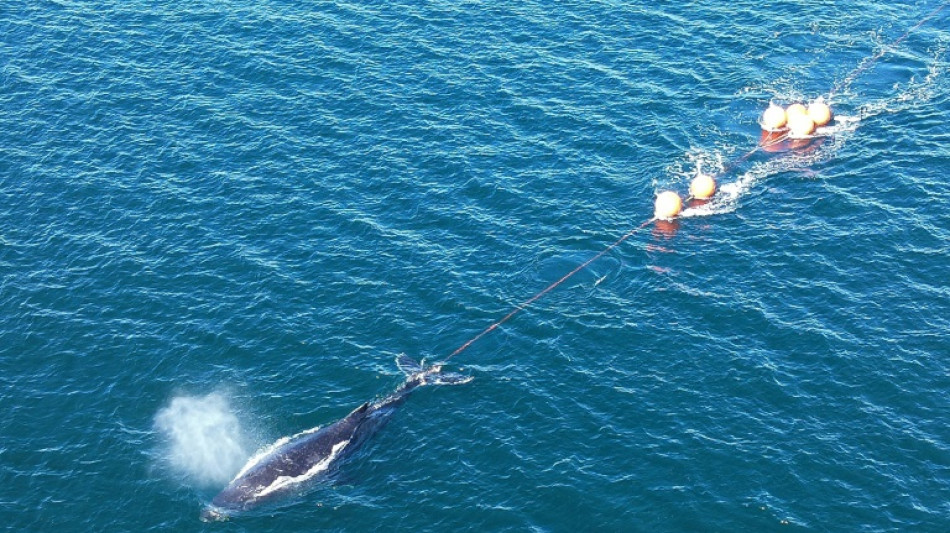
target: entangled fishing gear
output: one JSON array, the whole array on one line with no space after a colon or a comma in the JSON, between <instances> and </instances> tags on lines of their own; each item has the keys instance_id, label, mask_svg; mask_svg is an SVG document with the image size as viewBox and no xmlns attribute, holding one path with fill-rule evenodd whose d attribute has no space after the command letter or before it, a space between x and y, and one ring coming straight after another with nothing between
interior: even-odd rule
<instances>
[{"instance_id":1,"label":"entangled fishing gear","mask_svg":"<svg viewBox=\"0 0 950 533\"><path fill-rule=\"evenodd\" d=\"M445 364L480 339L506 322L541 298L590 265L654 222L679 216L682 209L683 201L678 194L672 191L663 191L657 195L654 215L629 231L587 260L528 299L514 307L510 312L465 342L443 359L439 364ZM759 151L768 150L790 140L809 138L814 130L816 121L812 119L812 125L804 135L797 135L794 129L788 128L772 130L763 123L763 130L770 133L756 147L724 165L717 173L708 175L698 171L694 183L699 178L712 180L712 186L715 190L715 179L727 173ZM829 92L827 102L831 103L835 95L847 87L889 51L894 49L911 34L950 5L950 0L935 8L899 37L862 62ZM819 98L813 104L827 107L823 99ZM686 197L686 202L698 196L694 193L691 185L691 195ZM711 197L716 191L704 191L703 196ZM788 119L788 110L783 110L782 114ZM708 183L703 183L703 189L708 188ZM827 121L831 119L829 108Z\"/></svg>"}]
</instances>

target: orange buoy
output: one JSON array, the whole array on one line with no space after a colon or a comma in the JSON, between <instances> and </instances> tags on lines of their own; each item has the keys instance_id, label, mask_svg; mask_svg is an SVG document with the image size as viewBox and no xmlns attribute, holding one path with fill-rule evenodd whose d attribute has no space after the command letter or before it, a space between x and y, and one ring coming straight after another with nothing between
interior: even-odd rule
<instances>
[{"instance_id":1,"label":"orange buoy","mask_svg":"<svg viewBox=\"0 0 950 533\"><path fill-rule=\"evenodd\" d=\"M788 123L790 137L795 138L802 138L810 136L815 131L815 123L807 113L789 114Z\"/></svg>"},{"instance_id":2,"label":"orange buoy","mask_svg":"<svg viewBox=\"0 0 950 533\"><path fill-rule=\"evenodd\" d=\"M790 121L793 115L806 115L807 111L806 107L800 103L793 103L786 108L786 114L789 121Z\"/></svg>"},{"instance_id":3,"label":"orange buoy","mask_svg":"<svg viewBox=\"0 0 950 533\"><path fill-rule=\"evenodd\" d=\"M762 116L761 125L764 130L771 131L778 130L785 126L787 120L786 111L781 107L774 104L771 104L765 111Z\"/></svg>"},{"instance_id":4,"label":"orange buoy","mask_svg":"<svg viewBox=\"0 0 950 533\"><path fill-rule=\"evenodd\" d=\"M807 114L813 121L818 128L829 123L832 117L832 114L829 106L822 101L811 102L807 108Z\"/></svg>"},{"instance_id":5,"label":"orange buoy","mask_svg":"<svg viewBox=\"0 0 950 533\"><path fill-rule=\"evenodd\" d=\"M704 200L712 197L716 191L716 182L712 176L701 173L694 177L690 185L690 194L695 198Z\"/></svg>"},{"instance_id":6,"label":"orange buoy","mask_svg":"<svg viewBox=\"0 0 950 533\"><path fill-rule=\"evenodd\" d=\"M664 191L659 194L655 201L655 211L654 215L656 219L668 220L677 216L680 212L682 208L682 201L680 197L676 192L670 191Z\"/></svg>"}]
</instances>

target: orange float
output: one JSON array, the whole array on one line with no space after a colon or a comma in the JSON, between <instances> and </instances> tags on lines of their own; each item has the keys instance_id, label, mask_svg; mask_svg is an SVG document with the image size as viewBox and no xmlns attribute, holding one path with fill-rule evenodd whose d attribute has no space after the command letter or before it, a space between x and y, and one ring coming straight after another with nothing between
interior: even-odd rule
<instances>
[{"instance_id":1,"label":"orange float","mask_svg":"<svg viewBox=\"0 0 950 533\"><path fill-rule=\"evenodd\" d=\"M763 114L761 121L761 125L764 130L771 131L778 130L784 127L787 120L786 111L781 107L774 104L770 104Z\"/></svg>"},{"instance_id":2,"label":"orange float","mask_svg":"<svg viewBox=\"0 0 950 533\"><path fill-rule=\"evenodd\" d=\"M815 123L809 115L803 112L804 113L796 113L789 116L788 120L789 136L793 138L804 138L813 134L815 129Z\"/></svg>"},{"instance_id":3,"label":"orange float","mask_svg":"<svg viewBox=\"0 0 950 533\"><path fill-rule=\"evenodd\" d=\"M803 104L799 103L793 103L786 108L786 114L789 121L793 115L807 115L807 108Z\"/></svg>"},{"instance_id":4,"label":"orange float","mask_svg":"<svg viewBox=\"0 0 950 533\"><path fill-rule=\"evenodd\" d=\"M809 104L807 108L807 114L813 121L818 128L829 123L832 118L832 113L828 105L821 101L816 101Z\"/></svg>"},{"instance_id":5,"label":"orange float","mask_svg":"<svg viewBox=\"0 0 950 533\"><path fill-rule=\"evenodd\" d=\"M677 216L682 211L682 200L676 192L670 191L664 191L659 194L655 201L655 210L654 214L655 218L663 220L670 220Z\"/></svg>"},{"instance_id":6,"label":"orange float","mask_svg":"<svg viewBox=\"0 0 950 533\"><path fill-rule=\"evenodd\" d=\"M690 194L695 198L704 200L712 197L716 191L716 182L712 176L701 173L694 177L690 185Z\"/></svg>"}]
</instances>

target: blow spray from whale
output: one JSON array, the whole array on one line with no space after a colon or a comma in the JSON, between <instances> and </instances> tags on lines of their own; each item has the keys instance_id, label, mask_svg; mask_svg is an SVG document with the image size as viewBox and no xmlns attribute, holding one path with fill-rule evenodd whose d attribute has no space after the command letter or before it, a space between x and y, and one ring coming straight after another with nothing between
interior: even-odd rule
<instances>
[{"instance_id":1,"label":"blow spray from whale","mask_svg":"<svg viewBox=\"0 0 950 533\"><path fill-rule=\"evenodd\" d=\"M266 450L252 458L200 514L203 521L226 520L230 515L251 509L298 488L307 481L329 473L342 461L351 455L386 424L396 410L416 388L425 385L455 385L467 383L474 378L454 373L443 373L441 364L426 367L404 355L399 355L395 362L407 378L393 393L379 401L364 403L342 419L325 427L316 427L277 441Z\"/></svg>"}]
</instances>

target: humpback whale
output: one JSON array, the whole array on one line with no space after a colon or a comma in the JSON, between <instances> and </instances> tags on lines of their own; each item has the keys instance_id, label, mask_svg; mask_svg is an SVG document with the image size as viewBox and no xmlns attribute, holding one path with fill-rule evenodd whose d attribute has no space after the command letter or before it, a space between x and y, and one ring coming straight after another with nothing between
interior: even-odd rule
<instances>
[{"instance_id":1,"label":"humpback whale","mask_svg":"<svg viewBox=\"0 0 950 533\"><path fill-rule=\"evenodd\" d=\"M391 394L380 400L362 404L342 419L324 427L316 427L279 440L249 461L221 492L201 512L201 521L221 521L236 513L248 510L301 486L304 482L329 472L358 449L374 434L384 426L394 412L416 388L425 385L451 385L468 383L473 377L452 373L443 373L441 363L427 368L402 353L396 359L396 363L407 379Z\"/></svg>"}]
</instances>

